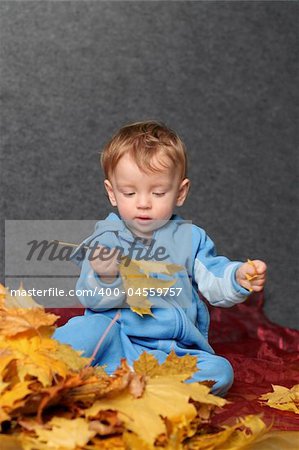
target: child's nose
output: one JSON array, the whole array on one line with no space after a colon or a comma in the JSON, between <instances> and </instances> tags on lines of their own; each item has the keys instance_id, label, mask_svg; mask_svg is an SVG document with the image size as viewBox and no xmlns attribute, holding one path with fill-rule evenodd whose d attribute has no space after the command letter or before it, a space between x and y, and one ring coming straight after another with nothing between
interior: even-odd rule
<instances>
[{"instance_id":1,"label":"child's nose","mask_svg":"<svg viewBox=\"0 0 299 450\"><path fill-rule=\"evenodd\" d=\"M151 207L151 201L150 196L146 195L139 195L137 198L137 207L139 208L146 209Z\"/></svg>"}]
</instances>

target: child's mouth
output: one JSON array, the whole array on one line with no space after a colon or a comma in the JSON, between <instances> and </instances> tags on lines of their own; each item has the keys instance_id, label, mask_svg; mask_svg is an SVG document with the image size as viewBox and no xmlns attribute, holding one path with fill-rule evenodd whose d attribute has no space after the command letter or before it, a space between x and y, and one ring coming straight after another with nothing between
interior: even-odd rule
<instances>
[{"instance_id":1,"label":"child's mouth","mask_svg":"<svg viewBox=\"0 0 299 450\"><path fill-rule=\"evenodd\" d=\"M136 217L136 220L145 223L151 221L152 219L150 217L144 216L145 217L141 216Z\"/></svg>"}]
</instances>

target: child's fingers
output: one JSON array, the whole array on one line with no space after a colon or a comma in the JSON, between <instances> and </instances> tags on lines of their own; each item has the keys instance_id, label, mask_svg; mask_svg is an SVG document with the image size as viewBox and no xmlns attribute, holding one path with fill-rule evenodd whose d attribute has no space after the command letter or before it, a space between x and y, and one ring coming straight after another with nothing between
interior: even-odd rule
<instances>
[{"instance_id":1,"label":"child's fingers","mask_svg":"<svg viewBox=\"0 0 299 450\"><path fill-rule=\"evenodd\" d=\"M263 286L265 283L265 279L266 281L265 277L261 277L263 278L258 278L254 280L251 282L251 286Z\"/></svg>"},{"instance_id":2,"label":"child's fingers","mask_svg":"<svg viewBox=\"0 0 299 450\"><path fill-rule=\"evenodd\" d=\"M249 281L250 281L256 278L257 276L257 271L255 266L253 262L254 261L252 261L248 259L244 266L245 276L246 280Z\"/></svg>"},{"instance_id":3,"label":"child's fingers","mask_svg":"<svg viewBox=\"0 0 299 450\"><path fill-rule=\"evenodd\" d=\"M258 276L256 273L250 274L247 272L245 275L245 277L249 282L257 278Z\"/></svg>"},{"instance_id":4,"label":"child's fingers","mask_svg":"<svg viewBox=\"0 0 299 450\"><path fill-rule=\"evenodd\" d=\"M261 279L261 280L255 279L257 280L254 280L245 284L244 282L244 287L250 291L251 292L255 291L256 292L262 291L264 287L266 281Z\"/></svg>"},{"instance_id":5,"label":"child's fingers","mask_svg":"<svg viewBox=\"0 0 299 450\"><path fill-rule=\"evenodd\" d=\"M245 276L248 281L254 282L259 280L261 281L265 281L266 277L266 273L259 274L257 273L251 276L247 274Z\"/></svg>"},{"instance_id":6,"label":"child's fingers","mask_svg":"<svg viewBox=\"0 0 299 450\"><path fill-rule=\"evenodd\" d=\"M263 261L257 260L250 261L252 260L247 260L245 277L246 279L246 287L250 292L254 291L257 292L261 291L264 287L266 279L266 272L267 266Z\"/></svg>"},{"instance_id":7,"label":"child's fingers","mask_svg":"<svg viewBox=\"0 0 299 450\"><path fill-rule=\"evenodd\" d=\"M93 252L90 258L90 264L94 271L100 275L102 274L104 275L108 273L111 274L118 273L118 267L117 253L114 248L110 249L104 246L98 246Z\"/></svg>"},{"instance_id":8,"label":"child's fingers","mask_svg":"<svg viewBox=\"0 0 299 450\"><path fill-rule=\"evenodd\" d=\"M256 274L261 275L265 274L267 270L267 266L264 261L258 260L254 260L252 261L248 260L249 264L253 267L255 268Z\"/></svg>"},{"instance_id":9,"label":"child's fingers","mask_svg":"<svg viewBox=\"0 0 299 450\"><path fill-rule=\"evenodd\" d=\"M116 259L118 254L115 250L117 249L113 248L110 249L110 248L100 245L102 246L98 246L92 253L92 259L98 259L102 261L108 261L108 262L113 259Z\"/></svg>"},{"instance_id":10,"label":"child's fingers","mask_svg":"<svg viewBox=\"0 0 299 450\"><path fill-rule=\"evenodd\" d=\"M255 285L253 286L249 289L251 293L252 291L256 292L260 292L264 289L264 285L258 286Z\"/></svg>"}]
</instances>

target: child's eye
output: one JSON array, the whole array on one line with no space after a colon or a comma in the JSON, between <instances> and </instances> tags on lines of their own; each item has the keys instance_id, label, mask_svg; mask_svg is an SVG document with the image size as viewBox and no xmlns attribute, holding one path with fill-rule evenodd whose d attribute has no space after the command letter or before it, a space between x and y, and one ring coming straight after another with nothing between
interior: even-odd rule
<instances>
[{"instance_id":1,"label":"child's eye","mask_svg":"<svg viewBox=\"0 0 299 450\"><path fill-rule=\"evenodd\" d=\"M129 197L134 195L134 192L129 192L127 193L123 193L124 196Z\"/></svg>"},{"instance_id":2,"label":"child's eye","mask_svg":"<svg viewBox=\"0 0 299 450\"><path fill-rule=\"evenodd\" d=\"M164 191L163 193L155 193L155 192L152 194L158 197L161 197L165 195Z\"/></svg>"}]
</instances>

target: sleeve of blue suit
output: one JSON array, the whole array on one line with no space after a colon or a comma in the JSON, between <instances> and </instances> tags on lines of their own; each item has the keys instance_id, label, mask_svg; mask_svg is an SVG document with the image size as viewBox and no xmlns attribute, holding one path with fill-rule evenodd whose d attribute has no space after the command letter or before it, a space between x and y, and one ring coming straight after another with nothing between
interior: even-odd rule
<instances>
[{"instance_id":1,"label":"sleeve of blue suit","mask_svg":"<svg viewBox=\"0 0 299 450\"><path fill-rule=\"evenodd\" d=\"M217 256L216 249L213 242L201 228L195 226L194 233L198 236L194 240L197 245L193 268L193 277L197 284L199 290L206 299L210 303L214 306L229 307L241 302L248 296L249 292L237 283L235 277L236 271L242 262L233 262L224 256Z\"/></svg>"}]
</instances>

